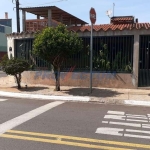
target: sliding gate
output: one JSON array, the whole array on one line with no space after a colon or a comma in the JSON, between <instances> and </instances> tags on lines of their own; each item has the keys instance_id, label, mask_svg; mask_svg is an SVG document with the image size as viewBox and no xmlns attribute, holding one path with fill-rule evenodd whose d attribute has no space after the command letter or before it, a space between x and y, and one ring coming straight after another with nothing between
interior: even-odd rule
<instances>
[{"instance_id":1,"label":"sliding gate","mask_svg":"<svg viewBox=\"0 0 150 150\"><path fill-rule=\"evenodd\" d=\"M141 35L140 38L140 42L139 57L139 79L138 82L139 80L138 84L139 82L139 87L146 87L150 86L150 35Z\"/></svg>"}]
</instances>

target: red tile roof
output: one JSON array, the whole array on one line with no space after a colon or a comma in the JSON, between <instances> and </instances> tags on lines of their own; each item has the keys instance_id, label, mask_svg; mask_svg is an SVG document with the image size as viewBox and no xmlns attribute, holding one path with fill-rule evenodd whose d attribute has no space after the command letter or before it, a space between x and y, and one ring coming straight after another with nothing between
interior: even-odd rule
<instances>
[{"instance_id":1,"label":"red tile roof","mask_svg":"<svg viewBox=\"0 0 150 150\"><path fill-rule=\"evenodd\" d=\"M93 28L94 31L99 31L101 30L106 31L110 30L114 31L115 30L119 30L121 31L126 29L127 30L138 29L136 30L143 29L148 29L146 30L150 29L150 23L136 23L132 24L106 24L94 25ZM77 32L81 32L90 31L91 30L91 26L74 26L67 28L71 31Z\"/></svg>"},{"instance_id":2,"label":"red tile roof","mask_svg":"<svg viewBox=\"0 0 150 150\"><path fill-rule=\"evenodd\" d=\"M93 28L94 31L100 31L100 30L104 31L113 30L111 31L119 30L121 31L126 29L127 30L131 30L135 29L138 30L143 29L150 30L150 23L135 23L133 24L121 24L115 25L117 24L113 25L115 24L106 24L94 25ZM90 32L91 28L91 26L71 26L73 27L69 27L68 30L76 32L86 32L86 31ZM7 34L6 36L16 35L31 34L33 35L34 34L38 32L41 32L39 31L26 31L28 32L15 33Z\"/></svg>"},{"instance_id":3,"label":"red tile roof","mask_svg":"<svg viewBox=\"0 0 150 150\"><path fill-rule=\"evenodd\" d=\"M117 21L130 21L134 19L131 17L115 17L117 18L112 18L112 20Z\"/></svg>"},{"instance_id":4,"label":"red tile roof","mask_svg":"<svg viewBox=\"0 0 150 150\"><path fill-rule=\"evenodd\" d=\"M114 24L123 24L134 23L134 17L132 16L118 16L114 17L111 17L111 23Z\"/></svg>"}]
</instances>

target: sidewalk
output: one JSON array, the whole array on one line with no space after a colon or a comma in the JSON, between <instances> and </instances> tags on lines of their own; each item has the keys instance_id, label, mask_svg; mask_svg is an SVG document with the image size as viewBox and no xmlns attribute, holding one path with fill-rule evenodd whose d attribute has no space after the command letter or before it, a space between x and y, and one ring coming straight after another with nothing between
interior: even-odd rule
<instances>
[{"instance_id":1,"label":"sidewalk","mask_svg":"<svg viewBox=\"0 0 150 150\"><path fill-rule=\"evenodd\" d=\"M150 106L150 90L148 89L125 89L107 88L103 88L93 87L93 89L92 93L90 93L90 89L86 87L87 88L79 87L75 87L61 86L61 91L54 91L54 86L38 85L28 85L27 89L23 83L22 84L22 89L18 90L16 86L16 83L14 83L14 77L10 76L9 77L1 75L0 78L0 96L10 97L27 98L33 98L39 100L39 99L46 100L60 100L75 101L90 102L108 104L122 104Z\"/></svg>"},{"instance_id":2,"label":"sidewalk","mask_svg":"<svg viewBox=\"0 0 150 150\"><path fill-rule=\"evenodd\" d=\"M127 104L132 105L130 104L138 105L142 105L146 106L150 105L150 90L140 89L120 89L104 88L100 88L94 87L91 95L89 88L77 87L68 87L62 86L60 91L59 92L55 91L53 86L35 85L28 85L28 88L26 88L23 85L21 90L16 89L18 88L16 87L12 87L9 85L2 87L0 84L0 95L2 95L1 91L5 92L9 92L10 93L6 93L2 96L15 97L16 94L14 93L18 93L17 96L21 95L24 96L33 98L37 97L38 98L49 99L54 100L52 99L59 100L63 100L82 101L87 101L91 102L107 104L107 103L114 104Z\"/></svg>"}]
</instances>

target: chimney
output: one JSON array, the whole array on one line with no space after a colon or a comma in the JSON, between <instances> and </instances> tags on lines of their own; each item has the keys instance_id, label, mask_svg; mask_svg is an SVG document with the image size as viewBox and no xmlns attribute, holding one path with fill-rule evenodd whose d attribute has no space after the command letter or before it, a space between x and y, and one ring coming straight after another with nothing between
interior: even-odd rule
<instances>
[{"instance_id":1,"label":"chimney","mask_svg":"<svg viewBox=\"0 0 150 150\"><path fill-rule=\"evenodd\" d=\"M138 23L138 18L136 18L135 22Z\"/></svg>"},{"instance_id":2,"label":"chimney","mask_svg":"<svg viewBox=\"0 0 150 150\"><path fill-rule=\"evenodd\" d=\"M8 19L8 12L5 12L5 19Z\"/></svg>"}]
</instances>

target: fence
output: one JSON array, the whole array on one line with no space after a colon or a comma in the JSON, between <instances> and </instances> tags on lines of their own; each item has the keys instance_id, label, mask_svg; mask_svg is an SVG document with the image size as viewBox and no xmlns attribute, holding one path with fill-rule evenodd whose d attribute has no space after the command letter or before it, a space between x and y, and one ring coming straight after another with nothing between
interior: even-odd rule
<instances>
[{"instance_id":1,"label":"fence","mask_svg":"<svg viewBox=\"0 0 150 150\"><path fill-rule=\"evenodd\" d=\"M145 87L150 86L150 35L140 35L140 42L139 57L139 71L138 82L139 80L138 84L140 84L137 86L141 87Z\"/></svg>"},{"instance_id":2,"label":"fence","mask_svg":"<svg viewBox=\"0 0 150 150\"><path fill-rule=\"evenodd\" d=\"M95 37L93 39L93 71L106 72L131 72L132 70L133 58L133 48L134 36L130 35L131 36L115 36ZM36 70L51 70L51 64L39 58L32 55L32 49L33 39L16 39L15 42L15 56L19 58L23 58L29 61L30 64L34 66L33 68ZM71 67L75 69L71 71L89 71L90 67L90 37L81 37L83 41L83 49L79 52L78 53L73 55L65 61L63 65L62 66L61 71L69 71Z\"/></svg>"},{"instance_id":3,"label":"fence","mask_svg":"<svg viewBox=\"0 0 150 150\"><path fill-rule=\"evenodd\" d=\"M133 57L133 52L134 36L109 36L105 37L94 37L93 40L93 71L108 72L130 72L132 71ZM75 70L78 71L89 71L90 67L90 37L84 37L83 39L82 37L83 43L83 50L78 53L74 55L68 60L64 63L63 68L62 66L64 72L65 71L69 68L73 66L75 66Z\"/></svg>"}]
</instances>

